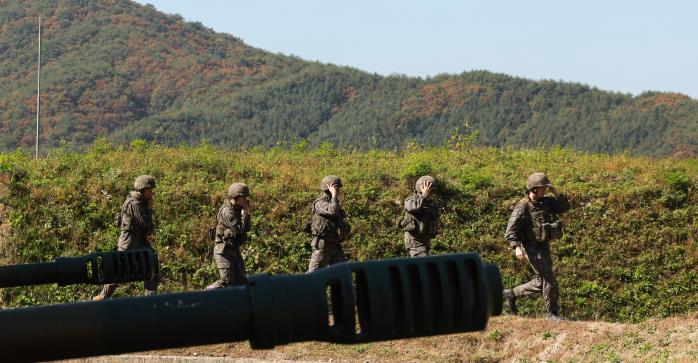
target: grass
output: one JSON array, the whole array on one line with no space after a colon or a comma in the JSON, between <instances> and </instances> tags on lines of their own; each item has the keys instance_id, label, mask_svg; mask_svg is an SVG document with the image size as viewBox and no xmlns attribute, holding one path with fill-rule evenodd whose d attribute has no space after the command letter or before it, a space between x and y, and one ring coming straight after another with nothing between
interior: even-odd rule
<instances>
[{"instance_id":1,"label":"grass","mask_svg":"<svg viewBox=\"0 0 698 363\"><path fill-rule=\"evenodd\" d=\"M655 362L660 361L683 362L695 361L698 356L698 342L695 338L698 331L698 315L694 314L654 321L658 324L657 334L648 334L641 324L626 324L570 321L555 323L540 319L501 316L490 320L487 331L393 341L370 343L370 349L364 349L364 345L352 346L313 342L290 344L267 351L250 349L247 342L191 348L173 349L156 353L168 355L191 355L192 351L211 356L223 355L261 359L287 359L356 362L376 361L388 362L422 361L445 362L510 362ZM655 348L659 340L671 330L677 328L676 333L682 340L672 341L664 348ZM647 341L639 345L627 346L624 337L635 336ZM554 335L554 339L544 339L546 332ZM506 338L497 340L492 337L500 334ZM593 334L588 334L592 327L598 331Z\"/></svg>"},{"instance_id":2,"label":"grass","mask_svg":"<svg viewBox=\"0 0 698 363\"><path fill-rule=\"evenodd\" d=\"M553 244L554 260L561 292L562 313L569 318L617 321L639 321L685 313L698 309L697 193L698 163L694 160L658 159L620 155L586 154L558 148L526 150L483 148L456 149L415 147L403 152L374 150L363 152L336 150L328 144L317 149L289 148L221 150L208 145L171 148L136 141L129 149L117 148L100 139L83 154L60 149L37 161L20 152L0 153L0 171L9 179L0 200L3 206L0 248L4 264L51 261L58 256L82 255L95 250L113 250L118 232L112 221L137 175L150 174L157 178L154 246L160 255L163 291L198 290L217 278L206 234L230 182L245 181L252 190L253 228L243 252L249 272L298 273L305 271L310 253L309 239L302 232L323 175L337 174L345 184L343 205L355 235L344 246L351 259L362 260L406 256L400 232L394 226L404 200L411 192L416 177L427 171L437 178L444 232L433 241L432 250L435 254L474 251L500 268L506 287L530 280L531 270L516 261L502 236L512 207L521 196L528 173L546 171L556 185L570 197L573 209L563 217L567 234ZM82 300L97 292L92 286L40 286L0 291L4 306L20 306ZM543 310L539 299L521 299L520 312L533 317ZM139 284L119 288L117 295L141 294Z\"/></svg>"}]
</instances>

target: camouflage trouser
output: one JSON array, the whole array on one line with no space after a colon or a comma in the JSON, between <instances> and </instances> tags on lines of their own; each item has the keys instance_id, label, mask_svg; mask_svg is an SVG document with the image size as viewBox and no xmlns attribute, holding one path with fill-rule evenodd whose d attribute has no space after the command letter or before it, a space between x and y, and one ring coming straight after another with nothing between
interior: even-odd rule
<instances>
[{"instance_id":1,"label":"camouflage trouser","mask_svg":"<svg viewBox=\"0 0 698 363\"><path fill-rule=\"evenodd\" d=\"M144 288L146 291L146 295L156 295L159 282L159 277L155 275L154 280L144 281ZM117 282L112 284L107 284L103 286L103 288L99 294L103 299L107 299L111 297L119 285Z\"/></svg>"},{"instance_id":2,"label":"camouflage trouser","mask_svg":"<svg viewBox=\"0 0 698 363\"><path fill-rule=\"evenodd\" d=\"M558 314L559 310L558 299L559 301L559 289L555 273L553 270L553 265L550 247L549 243L534 243L525 245L524 249L528 262L536 274L532 280L513 289L514 295L518 297L528 296L534 294L542 293L546 310L549 313Z\"/></svg>"},{"instance_id":3,"label":"camouflage trouser","mask_svg":"<svg viewBox=\"0 0 698 363\"><path fill-rule=\"evenodd\" d=\"M153 295L157 293L160 278L158 273L152 279L143 282L146 295ZM119 285L117 282L112 284L107 284L103 285L103 289L100 291L99 296L103 299L107 299L111 297ZM117 251L122 251L127 250L117 246ZM153 250L153 254L155 251L150 247L138 247L141 248L147 248Z\"/></svg>"},{"instance_id":4,"label":"camouflage trouser","mask_svg":"<svg viewBox=\"0 0 698 363\"><path fill-rule=\"evenodd\" d=\"M320 268L326 267L326 266L346 261L346 258L340 242L329 242L315 238L311 244L313 249L308 268L308 273L315 271Z\"/></svg>"},{"instance_id":5,"label":"camouflage trouser","mask_svg":"<svg viewBox=\"0 0 698 363\"><path fill-rule=\"evenodd\" d=\"M420 240L408 232L404 232L404 240L405 246L409 253L409 257L414 257L429 256L429 247L430 249L429 241L424 241Z\"/></svg>"},{"instance_id":6,"label":"camouflage trouser","mask_svg":"<svg viewBox=\"0 0 698 363\"><path fill-rule=\"evenodd\" d=\"M243 285L247 283L247 276L243 258L238 254L234 255L222 254L213 254L218 268L220 279L204 288L207 290L239 285Z\"/></svg>"}]
</instances>

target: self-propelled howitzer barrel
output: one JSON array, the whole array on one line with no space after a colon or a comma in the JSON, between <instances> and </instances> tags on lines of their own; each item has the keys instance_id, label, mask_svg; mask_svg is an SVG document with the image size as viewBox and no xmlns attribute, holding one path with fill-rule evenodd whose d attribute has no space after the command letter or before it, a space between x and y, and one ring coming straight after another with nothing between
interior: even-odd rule
<instances>
[{"instance_id":1,"label":"self-propelled howitzer barrel","mask_svg":"<svg viewBox=\"0 0 698 363\"><path fill-rule=\"evenodd\" d=\"M247 285L215 290L37 307L0 311L0 350L7 361L28 361L61 359L248 340L254 348L270 348L285 343L314 340L349 344L480 330L485 329L489 316L501 314L502 305L502 284L497 266L483 263L477 254L455 254L450 255L337 264L306 275L253 275Z\"/></svg>"},{"instance_id":2,"label":"self-propelled howitzer barrel","mask_svg":"<svg viewBox=\"0 0 698 363\"><path fill-rule=\"evenodd\" d=\"M0 288L56 283L60 286L75 284L102 284L150 280L159 272L158 257L152 250L146 249L109 252L100 252L78 257L59 257L53 262L0 266Z\"/></svg>"}]
</instances>

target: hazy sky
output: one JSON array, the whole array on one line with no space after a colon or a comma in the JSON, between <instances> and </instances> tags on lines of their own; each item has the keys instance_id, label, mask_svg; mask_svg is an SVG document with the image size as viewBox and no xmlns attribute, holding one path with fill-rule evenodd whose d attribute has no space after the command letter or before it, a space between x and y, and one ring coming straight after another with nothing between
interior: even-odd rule
<instances>
[{"instance_id":1,"label":"hazy sky","mask_svg":"<svg viewBox=\"0 0 698 363\"><path fill-rule=\"evenodd\" d=\"M322 0L137 0L153 5L162 12L179 14L189 21L198 21L216 31L233 34L249 45L273 52L299 56L304 59L349 66L384 75L396 73L412 76L431 76L443 73L455 74L471 70L485 70L533 79L549 79L579 82L607 90L636 94L649 90L681 92L698 100L698 1L621 1L605 0L568 1L534 0L525 1L381 0Z\"/></svg>"}]
</instances>

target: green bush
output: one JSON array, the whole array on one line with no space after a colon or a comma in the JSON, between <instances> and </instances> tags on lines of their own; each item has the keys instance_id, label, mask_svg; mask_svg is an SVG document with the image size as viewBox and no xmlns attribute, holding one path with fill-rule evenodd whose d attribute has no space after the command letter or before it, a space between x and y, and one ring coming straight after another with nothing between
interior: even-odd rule
<instances>
[{"instance_id":1,"label":"green bush","mask_svg":"<svg viewBox=\"0 0 698 363\"><path fill-rule=\"evenodd\" d=\"M471 167L467 167L463 169L461 179L463 186L468 190L473 190L486 189L493 186L493 179L491 175L485 170Z\"/></svg>"},{"instance_id":2,"label":"green bush","mask_svg":"<svg viewBox=\"0 0 698 363\"><path fill-rule=\"evenodd\" d=\"M0 167L12 176L1 199L3 230L9 230L0 244L4 264L51 261L58 256L82 255L97 250L113 250L118 233L113 221L136 176L147 173L157 177L154 245L162 263L162 292L197 290L217 279L211 244L206 236L230 182L248 182L252 192L253 224L249 242L242 249L249 272L304 273L310 255L309 238L301 233L323 175L336 174L343 178L345 198L342 202L355 235L344 246L351 259L361 260L406 256L401 234L393 225L416 178L427 173L438 178L440 186L438 196L445 231L432 242L433 253L478 252L487 261L497 264L508 287L531 279L531 269L515 260L503 237L506 223L530 172L546 169L553 180L570 198L574 208L562 217L566 226L566 237L553 243L555 266L558 275L563 313L571 318L634 321L683 313L698 309L698 238L694 222L698 216L698 198L691 187L698 174L693 160L656 159L649 163L643 158L582 154L563 149L527 150L472 148L465 150L415 148L412 152L371 151L354 153L324 146L306 150L243 148L233 152L216 149L207 143L194 147L169 148L141 141L133 143L131 149L115 148L100 139L84 154L61 149L38 161L20 152L0 153ZM9 307L88 299L99 287L78 285L69 287L43 286L0 290L2 302ZM541 299L520 299L523 314L542 313ZM129 284L117 290L117 295L142 294L142 284Z\"/></svg>"},{"instance_id":3,"label":"green bush","mask_svg":"<svg viewBox=\"0 0 698 363\"><path fill-rule=\"evenodd\" d=\"M432 169L431 162L428 160L417 158L409 163L403 170L400 176L404 179L411 180L415 180L420 177L426 175L432 174Z\"/></svg>"},{"instance_id":4,"label":"green bush","mask_svg":"<svg viewBox=\"0 0 698 363\"><path fill-rule=\"evenodd\" d=\"M682 191L687 192L692 185L691 179L688 177L684 171L675 169L665 173L664 179L667 185L672 189L678 191Z\"/></svg>"}]
</instances>

